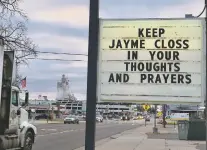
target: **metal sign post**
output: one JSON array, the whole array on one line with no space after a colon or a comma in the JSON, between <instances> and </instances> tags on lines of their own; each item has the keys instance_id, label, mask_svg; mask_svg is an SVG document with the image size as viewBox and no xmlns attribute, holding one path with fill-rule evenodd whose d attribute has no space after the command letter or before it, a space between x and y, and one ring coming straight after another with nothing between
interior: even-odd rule
<instances>
[{"instance_id":1,"label":"metal sign post","mask_svg":"<svg viewBox=\"0 0 207 150\"><path fill-rule=\"evenodd\" d=\"M153 133L157 134L158 132L158 128L156 126L156 121L157 107L157 103L155 106L154 120L154 122Z\"/></svg>"},{"instance_id":2,"label":"metal sign post","mask_svg":"<svg viewBox=\"0 0 207 150\"><path fill-rule=\"evenodd\" d=\"M206 80L207 76L207 69L205 68L206 70L204 71L206 71L205 75L206 85L205 89L206 87L205 91L206 89L205 94L205 113L206 127L206 150L207 150L207 78ZM205 33L206 31L205 35L205 39L206 37L207 33L206 35L207 31L206 32L207 28L206 30L207 26L207 10L206 8L205 24L206 28L205 26ZM207 4L207 0L205 0L205 7L207 8ZM206 62L206 66L204 66L207 67L207 59L205 56ZM205 48L205 53L207 56L207 52ZM204 47L207 48L207 45ZM206 41L205 45L207 43Z\"/></svg>"},{"instance_id":3,"label":"metal sign post","mask_svg":"<svg viewBox=\"0 0 207 150\"><path fill-rule=\"evenodd\" d=\"M87 99L86 118L86 123L85 142L85 150L95 150L95 131L96 119L95 121L96 113L96 104L97 96L96 92L97 86L97 68L98 54L98 50L99 22L99 0L90 0L89 27L89 31L88 60L88 67L87 86Z\"/></svg>"},{"instance_id":4,"label":"metal sign post","mask_svg":"<svg viewBox=\"0 0 207 150\"><path fill-rule=\"evenodd\" d=\"M165 103L162 107L164 108L162 108L163 110L163 114L162 112L163 116L163 127L166 128L166 117L165 119L166 115L166 105Z\"/></svg>"}]
</instances>

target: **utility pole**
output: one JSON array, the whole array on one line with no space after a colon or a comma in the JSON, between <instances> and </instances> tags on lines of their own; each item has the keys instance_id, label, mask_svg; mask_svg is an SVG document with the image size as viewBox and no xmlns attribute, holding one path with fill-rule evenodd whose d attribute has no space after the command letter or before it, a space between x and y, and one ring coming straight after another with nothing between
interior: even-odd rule
<instances>
[{"instance_id":1,"label":"utility pole","mask_svg":"<svg viewBox=\"0 0 207 150\"><path fill-rule=\"evenodd\" d=\"M207 150L207 78L206 80L207 76L207 68L206 70L207 64L207 59L205 56L206 62L206 66L205 67L206 71L205 76L206 84L205 89L206 87L205 91L206 89L205 94L205 113L206 127L206 150ZM207 30L206 32L207 28L206 30L207 27L207 10L206 9L205 20L205 29L206 33L205 36L205 40L206 40ZM205 0L205 9L206 7L207 9L207 1L207 0ZM205 53L207 56L206 47L207 49L207 45L205 45ZM204 43L206 44L207 42Z\"/></svg>"},{"instance_id":2,"label":"utility pole","mask_svg":"<svg viewBox=\"0 0 207 150\"><path fill-rule=\"evenodd\" d=\"M59 119L60 117L60 102L56 102L57 111L57 115ZM65 107L66 109L66 105L65 103ZM71 106L71 108L72 108L72 107Z\"/></svg>"},{"instance_id":3,"label":"utility pole","mask_svg":"<svg viewBox=\"0 0 207 150\"><path fill-rule=\"evenodd\" d=\"M49 119L50 113L50 104L48 104L48 111L47 120L47 124Z\"/></svg>"},{"instance_id":4,"label":"utility pole","mask_svg":"<svg viewBox=\"0 0 207 150\"><path fill-rule=\"evenodd\" d=\"M95 150L95 142L96 118L96 110L97 90L97 77L98 51L99 23L99 0L90 0L89 20L89 35L88 54L88 65L87 84L87 99L86 118L86 123L85 142L85 150Z\"/></svg>"},{"instance_id":5,"label":"utility pole","mask_svg":"<svg viewBox=\"0 0 207 150\"><path fill-rule=\"evenodd\" d=\"M166 125L166 118L165 120L166 114L166 104L163 104L162 107L163 121L163 126L165 129Z\"/></svg>"},{"instance_id":6,"label":"utility pole","mask_svg":"<svg viewBox=\"0 0 207 150\"><path fill-rule=\"evenodd\" d=\"M157 104L155 104L155 108L154 117L154 122L153 133L157 134L158 133L158 129L156 125L156 120L157 108Z\"/></svg>"}]
</instances>

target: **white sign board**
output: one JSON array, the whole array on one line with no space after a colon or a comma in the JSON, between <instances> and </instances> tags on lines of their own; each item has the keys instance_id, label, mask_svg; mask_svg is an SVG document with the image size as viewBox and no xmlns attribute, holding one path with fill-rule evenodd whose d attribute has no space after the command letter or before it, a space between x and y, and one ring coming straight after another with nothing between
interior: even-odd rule
<instances>
[{"instance_id":1,"label":"white sign board","mask_svg":"<svg viewBox=\"0 0 207 150\"><path fill-rule=\"evenodd\" d=\"M204 20L200 19L168 19L118 20L101 20L100 21L99 46L99 59L98 96L99 101L106 102L126 102L164 104L171 103L200 103L203 98L202 87L202 75L204 58L203 54L205 47L205 39Z\"/></svg>"},{"instance_id":2,"label":"white sign board","mask_svg":"<svg viewBox=\"0 0 207 150\"><path fill-rule=\"evenodd\" d=\"M189 120L189 113L172 113L170 116L170 120Z\"/></svg>"}]
</instances>

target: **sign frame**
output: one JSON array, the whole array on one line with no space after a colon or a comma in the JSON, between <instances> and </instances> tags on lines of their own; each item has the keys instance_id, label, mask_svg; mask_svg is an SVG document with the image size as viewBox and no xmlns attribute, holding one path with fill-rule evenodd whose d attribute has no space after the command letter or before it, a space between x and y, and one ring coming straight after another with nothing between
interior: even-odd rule
<instances>
[{"instance_id":1,"label":"sign frame","mask_svg":"<svg viewBox=\"0 0 207 150\"><path fill-rule=\"evenodd\" d=\"M149 104L197 104L204 103L205 97L205 90L206 92L205 86L206 80L205 75L206 69L205 71L206 63L205 65L206 59L206 36L205 32L206 26L205 18L152 18L126 19L110 19L100 18L99 21L100 22L99 29L99 40L98 49L99 53L98 60L98 69L97 76L98 74L97 88L97 92L98 102L107 102L130 103L145 103L147 102ZM192 102L187 100L185 101L176 101L152 100L154 101L148 100L117 100L101 99L101 71L100 73L101 67L101 58L102 56L100 46L100 42L101 24L105 21L158 21L161 20L168 21L172 20L174 21L185 20L200 20L202 25L201 27L203 30L202 38L201 58L201 94L200 101L196 101Z\"/></svg>"}]
</instances>

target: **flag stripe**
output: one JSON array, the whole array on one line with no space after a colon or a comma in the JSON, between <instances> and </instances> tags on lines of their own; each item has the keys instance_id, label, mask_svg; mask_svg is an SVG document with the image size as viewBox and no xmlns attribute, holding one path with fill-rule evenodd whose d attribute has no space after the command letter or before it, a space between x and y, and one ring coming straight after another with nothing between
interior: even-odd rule
<instances>
[{"instance_id":1,"label":"flag stripe","mask_svg":"<svg viewBox=\"0 0 207 150\"><path fill-rule=\"evenodd\" d=\"M22 88L25 88L26 86L26 76L25 78L21 80L21 84Z\"/></svg>"}]
</instances>

